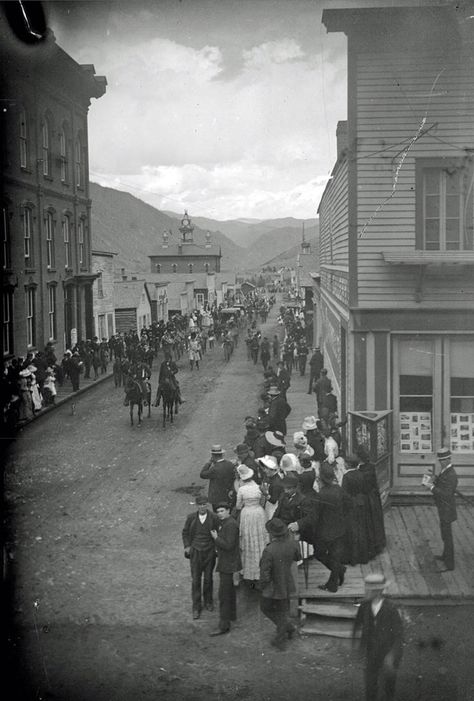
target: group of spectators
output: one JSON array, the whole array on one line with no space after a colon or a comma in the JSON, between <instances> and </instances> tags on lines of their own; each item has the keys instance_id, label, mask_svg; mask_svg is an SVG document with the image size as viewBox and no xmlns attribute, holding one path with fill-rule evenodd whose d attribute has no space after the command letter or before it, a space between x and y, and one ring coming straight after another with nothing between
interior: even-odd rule
<instances>
[{"instance_id":1,"label":"group of spectators","mask_svg":"<svg viewBox=\"0 0 474 701\"><path fill-rule=\"evenodd\" d=\"M375 470L363 445L357 445L354 454L345 454L340 428L322 404L319 417L311 416L302 417L300 430L287 437L286 418L292 410L286 394L291 383L291 372L281 355L274 355L276 368L266 367L255 416L245 416L243 436L234 449L235 458L226 459L224 447L218 444L212 446L209 461L201 468L200 477L209 481L207 497L200 495L197 500L198 513L189 514L183 533L185 555L190 559L192 579L193 618L199 619L204 608L213 609L213 590L212 577L217 555L217 570L220 574L220 615L217 635L228 632L236 615L235 588L239 583L261 591L262 610L276 625L275 647L283 649L294 632L294 626L288 618L289 598L295 593L297 565L313 555L328 569L328 578L319 585L324 591L335 592L343 585L347 565L366 563L385 548L384 519ZM275 539L286 542L288 577L285 587L276 595L277 585L272 586L266 552ZM281 597L278 603L266 601L275 597ZM262 334L254 327L251 336Z\"/></svg>"}]
</instances>

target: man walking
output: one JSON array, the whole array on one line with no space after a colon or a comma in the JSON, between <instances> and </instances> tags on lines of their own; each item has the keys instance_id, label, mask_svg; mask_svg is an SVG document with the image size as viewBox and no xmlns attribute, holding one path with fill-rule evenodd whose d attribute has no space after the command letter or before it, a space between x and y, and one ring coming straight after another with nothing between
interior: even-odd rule
<instances>
[{"instance_id":1,"label":"man walking","mask_svg":"<svg viewBox=\"0 0 474 701\"><path fill-rule=\"evenodd\" d=\"M202 600L207 610L213 611L213 573L216 557L214 541L211 532L217 529L219 522L216 515L208 509L208 499L203 496L197 496L195 502L198 510L188 515L182 533L185 557L190 560L192 584L192 603L193 619L199 619L202 611Z\"/></svg>"},{"instance_id":2,"label":"man walking","mask_svg":"<svg viewBox=\"0 0 474 701\"><path fill-rule=\"evenodd\" d=\"M296 631L296 627L289 619L290 596L297 590L292 574L292 564L300 560L300 554L297 542L289 535L287 527L282 520L273 517L264 525L270 535L271 541L264 549L260 562L260 583L261 595L260 606L262 613L276 625L276 636L270 643L279 650L285 650L286 639L291 639Z\"/></svg>"},{"instance_id":3,"label":"man walking","mask_svg":"<svg viewBox=\"0 0 474 701\"><path fill-rule=\"evenodd\" d=\"M236 590L233 580L234 573L240 571L242 566L240 557L239 538L239 527L236 521L230 514L230 505L226 502L219 502L216 508L216 514L219 521L218 529L211 530L211 535L214 541L217 552L217 563L216 570L219 574L219 625L217 630L210 633L211 636L221 635L230 631L231 622L236 620Z\"/></svg>"},{"instance_id":4,"label":"man walking","mask_svg":"<svg viewBox=\"0 0 474 701\"><path fill-rule=\"evenodd\" d=\"M281 394L280 389L276 386L271 386L267 392L270 402L267 415L268 421L268 426L270 431L280 431L285 437L287 430L286 419L292 409L286 400L285 396Z\"/></svg>"},{"instance_id":5,"label":"man walking","mask_svg":"<svg viewBox=\"0 0 474 701\"><path fill-rule=\"evenodd\" d=\"M392 701L395 697L396 674L402 657L403 631L401 616L395 606L384 598L383 593L387 584L384 574L373 573L365 577L366 598L359 606L353 629L353 641L360 631L360 647L366 658L365 676L366 694L366 701L377 701L379 687L383 688L385 701Z\"/></svg>"},{"instance_id":6,"label":"man walking","mask_svg":"<svg viewBox=\"0 0 474 701\"><path fill-rule=\"evenodd\" d=\"M311 394L313 391L313 383L320 377L320 373L324 366L323 356L319 347L316 347L313 351L313 353L309 361L310 371L308 394Z\"/></svg>"},{"instance_id":7,"label":"man walking","mask_svg":"<svg viewBox=\"0 0 474 701\"><path fill-rule=\"evenodd\" d=\"M452 530L452 522L457 521L457 515L455 497L458 481L457 475L455 470L451 463L451 451L447 448L443 447L437 453L437 457L441 467L439 475L433 477L430 475L424 475L422 482L432 492L439 516L441 537L443 542L443 553L435 558L444 562L445 567L442 571L451 571L455 569L454 558L454 548Z\"/></svg>"},{"instance_id":8,"label":"man walking","mask_svg":"<svg viewBox=\"0 0 474 701\"><path fill-rule=\"evenodd\" d=\"M345 569L341 562L343 556L345 527L343 506L344 496L342 489L335 481L334 470L330 464L323 463L320 468L320 478L322 485L317 497L317 518L314 531L317 535L314 544L314 556L330 570L330 575L326 583L317 587L322 590L334 593L343 584Z\"/></svg>"},{"instance_id":9,"label":"man walking","mask_svg":"<svg viewBox=\"0 0 474 701\"><path fill-rule=\"evenodd\" d=\"M200 478L209 480L208 496L208 500L212 505L215 512L218 504L224 501L231 503L235 497L234 488L235 471L234 464L230 461L224 459L224 449L217 444L212 446L211 451L211 459L205 464L200 473Z\"/></svg>"}]
</instances>

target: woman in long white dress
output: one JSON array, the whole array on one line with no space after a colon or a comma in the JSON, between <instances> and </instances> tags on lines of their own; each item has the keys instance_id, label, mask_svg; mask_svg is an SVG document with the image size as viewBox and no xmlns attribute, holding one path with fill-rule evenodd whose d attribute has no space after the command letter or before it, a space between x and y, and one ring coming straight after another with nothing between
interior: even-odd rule
<instances>
[{"instance_id":1,"label":"woman in long white dress","mask_svg":"<svg viewBox=\"0 0 474 701\"><path fill-rule=\"evenodd\" d=\"M259 486L253 479L254 471L244 463L236 467L241 483L237 492L236 509L240 514L240 545L242 564L242 575L243 579L253 583L259 580L259 564L263 551L269 540L268 533L264 527L267 519L265 511L262 505L263 495Z\"/></svg>"}]
</instances>

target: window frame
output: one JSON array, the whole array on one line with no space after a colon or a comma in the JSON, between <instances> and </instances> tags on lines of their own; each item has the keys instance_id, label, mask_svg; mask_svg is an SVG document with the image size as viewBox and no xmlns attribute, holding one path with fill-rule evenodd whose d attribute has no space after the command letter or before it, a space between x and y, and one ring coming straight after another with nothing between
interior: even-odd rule
<instances>
[{"instance_id":1,"label":"window frame","mask_svg":"<svg viewBox=\"0 0 474 701\"><path fill-rule=\"evenodd\" d=\"M34 347L36 344L36 287L28 287L26 290L26 307L25 311L26 327L26 339L28 348Z\"/></svg>"},{"instance_id":2,"label":"window frame","mask_svg":"<svg viewBox=\"0 0 474 701\"><path fill-rule=\"evenodd\" d=\"M416 232L416 250L450 253L456 251L474 251L474 173L473 162L472 158L452 157L417 158L415 162ZM446 221L455 217L447 217L446 198L447 194L445 178L441 180L438 205L439 233L439 248L426 248L426 233L425 229L426 221L425 211L426 203L425 183L424 179L427 169L435 169L441 172L459 171L460 177L458 216L459 223L458 248L447 247L446 234ZM471 246L465 247L465 234L470 228ZM471 180L466 194L464 185L466 177Z\"/></svg>"},{"instance_id":3,"label":"window frame","mask_svg":"<svg viewBox=\"0 0 474 701\"><path fill-rule=\"evenodd\" d=\"M22 205L21 212L23 239L24 242L23 247L24 260L27 267L31 268L34 264L33 253L33 230L32 217L33 219L32 211L33 213L32 207L25 204L26 205Z\"/></svg>"},{"instance_id":4,"label":"window frame","mask_svg":"<svg viewBox=\"0 0 474 701\"><path fill-rule=\"evenodd\" d=\"M53 270L55 267L55 248L54 244L55 226L54 213L50 210L46 210L44 220L46 247L46 262L48 270Z\"/></svg>"},{"instance_id":5,"label":"window frame","mask_svg":"<svg viewBox=\"0 0 474 701\"><path fill-rule=\"evenodd\" d=\"M49 284L48 287L48 313L49 335L50 339L57 339L57 305L56 288L56 284Z\"/></svg>"},{"instance_id":6,"label":"window frame","mask_svg":"<svg viewBox=\"0 0 474 701\"><path fill-rule=\"evenodd\" d=\"M79 266L84 266L85 250L85 217L80 217L78 221L78 258Z\"/></svg>"},{"instance_id":7,"label":"window frame","mask_svg":"<svg viewBox=\"0 0 474 701\"><path fill-rule=\"evenodd\" d=\"M49 120L47 116L45 116L41 125L41 142L42 164L42 173L44 177L51 177L51 132Z\"/></svg>"},{"instance_id":8,"label":"window frame","mask_svg":"<svg viewBox=\"0 0 474 701\"><path fill-rule=\"evenodd\" d=\"M99 271L97 278L97 293L98 299L103 299L104 297L103 282L103 275L102 271Z\"/></svg>"},{"instance_id":9,"label":"window frame","mask_svg":"<svg viewBox=\"0 0 474 701\"><path fill-rule=\"evenodd\" d=\"M59 136L60 152L60 178L62 183L67 184L68 182L68 168L67 145L67 130L65 125L63 125L60 132Z\"/></svg>"},{"instance_id":10,"label":"window frame","mask_svg":"<svg viewBox=\"0 0 474 701\"><path fill-rule=\"evenodd\" d=\"M3 357L12 355L14 351L13 318L13 293L11 289L2 289L2 323L3 345Z\"/></svg>"},{"instance_id":11,"label":"window frame","mask_svg":"<svg viewBox=\"0 0 474 701\"><path fill-rule=\"evenodd\" d=\"M11 270L11 241L9 221L9 211L8 207L6 203L2 204L2 266L3 270Z\"/></svg>"},{"instance_id":12,"label":"window frame","mask_svg":"<svg viewBox=\"0 0 474 701\"><path fill-rule=\"evenodd\" d=\"M77 188L83 189L84 185L83 160L83 154L82 137L79 132L76 137L75 144L74 152L75 184Z\"/></svg>"},{"instance_id":13,"label":"window frame","mask_svg":"<svg viewBox=\"0 0 474 701\"><path fill-rule=\"evenodd\" d=\"M62 221L62 230L64 247L65 261L65 269L69 269L73 267L72 260L71 235L71 220L70 215L66 212Z\"/></svg>"}]
</instances>

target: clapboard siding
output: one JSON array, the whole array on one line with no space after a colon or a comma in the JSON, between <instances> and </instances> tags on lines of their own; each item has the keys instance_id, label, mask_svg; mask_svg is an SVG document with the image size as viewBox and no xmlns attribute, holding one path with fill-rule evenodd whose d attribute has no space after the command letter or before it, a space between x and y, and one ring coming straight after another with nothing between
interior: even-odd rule
<instances>
[{"instance_id":1,"label":"clapboard siding","mask_svg":"<svg viewBox=\"0 0 474 701\"><path fill-rule=\"evenodd\" d=\"M374 55L374 51L359 49L358 55L350 59L357 61L357 85L354 117L357 122L357 209L358 249L357 257L359 305L364 308L384 303L391 307L414 302L415 292L419 284L419 271L417 267L386 264L382 255L383 250L395 251L398 247L415 249L416 218L415 166L417 158L466 155L465 148L474 148L474 64L472 54L460 46L452 46L452 55L428 49L424 53L421 43L414 51L390 51L385 48ZM474 271L469 267L428 269L423 279L421 306L444 302L463 304L474 299ZM428 132L411 144L397 173L397 167L403 151L420 129Z\"/></svg>"},{"instance_id":2,"label":"clapboard siding","mask_svg":"<svg viewBox=\"0 0 474 701\"><path fill-rule=\"evenodd\" d=\"M348 266L348 215L347 192L347 162L344 160L336 165L332 179L328 184L321 200L319 212L320 220L320 263L342 266Z\"/></svg>"}]
</instances>

